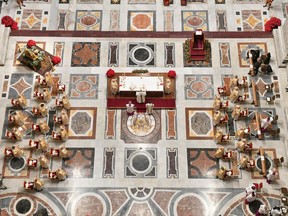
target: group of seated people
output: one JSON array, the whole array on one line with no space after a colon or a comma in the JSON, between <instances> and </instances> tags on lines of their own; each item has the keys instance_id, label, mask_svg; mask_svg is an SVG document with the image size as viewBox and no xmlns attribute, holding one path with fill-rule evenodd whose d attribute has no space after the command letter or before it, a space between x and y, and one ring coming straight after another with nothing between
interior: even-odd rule
<instances>
[{"instance_id":1,"label":"group of seated people","mask_svg":"<svg viewBox=\"0 0 288 216\"><path fill-rule=\"evenodd\" d=\"M25 190L31 190L42 191L44 189L44 185L45 185L43 180L37 177L35 177L33 181L24 181L24 182L23 186ZM58 170L52 171L49 170L48 175L49 179L53 180L62 181L66 180L67 176L68 178L67 174L64 169L60 168L56 169Z\"/></svg>"},{"instance_id":2,"label":"group of seated people","mask_svg":"<svg viewBox=\"0 0 288 216\"><path fill-rule=\"evenodd\" d=\"M258 72L265 74L271 74L273 71L271 66L270 65L271 54L269 52L266 54L262 54L261 56L260 50L252 50L254 49L248 51L247 54L246 58L249 59L250 65L249 73L247 74L254 76L258 74Z\"/></svg>"}]
</instances>

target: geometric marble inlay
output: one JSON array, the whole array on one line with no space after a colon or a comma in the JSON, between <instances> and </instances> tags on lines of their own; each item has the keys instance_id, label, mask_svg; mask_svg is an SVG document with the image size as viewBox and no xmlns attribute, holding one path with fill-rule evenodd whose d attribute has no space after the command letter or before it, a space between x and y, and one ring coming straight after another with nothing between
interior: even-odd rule
<instances>
[{"instance_id":1,"label":"geometric marble inlay","mask_svg":"<svg viewBox=\"0 0 288 216\"><path fill-rule=\"evenodd\" d=\"M242 19L243 27L243 31L263 31L263 27L261 13L263 11L259 10L243 10L242 13Z\"/></svg>"},{"instance_id":2,"label":"geometric marble inlay","mask_svg":"<svg viewBox=\"0 0 288 216\"><path fill-rule=\"evenodd\" d=\"M185 94L185 99L202 100L208 99L211 100L214 96L214 90L213 79L213 75L184 75L184 80L185 84L184 88Z\"/></svg>"},{"instance_id":3,"label":"geometric marble inlay","mask_svg":"<svg viewBox=\"0 0 288 216\"><path fill-rule=\"evenodd\" d=\"M69 111L70 120L69 129L69 139L95 139L96 129L96 124L97 108L89 107L72 107Z\"/></svg>"},{"instance_id":4,"label":"geometric marble inlay","mask_svg":"<svg viewBox=\"0 0 288 216\"><path fill-rule=\"evenodd\" d=\"M98 216L102 215L106 215L105 200L104 202L103 198L96 194L92 194L88 193L86 194L82 194L78 200L76 200L73 207L72 207L74 215L84 216L89 215L93 215Z\"/></svg>"},{"instance_id":5,"label":"geometric marble inlay","mask_svg":"<svg viewBox=\"0 0 288 216\"><path fill-rule=\"evenodd\" d=\"M41 26L42 14L42 10L30 10L24 9L23 12L22 20L21 25L21 30L40 30Z\"/></svg>"},{"instance_id":6,"label":"geometric marble inlay","mask_svg":"<svg viewBox=\"0 0 288 216\"><path fill-rule=\"evenodd\" d=\"M157 149L151 148L144 149L126 148L125 151L125 160L124 164L125 170L125 177L149 178L158 176L157 175Z\"/></svg>"},{"instance_id":7,"label":"geometric marble inlay","mask_svg":"<svg viewBox=\"0 0 288 216\"><path fill-rule=\"evenodd\" d=\"M187 151L187 159L188 165L187 163L188 169L188 178L216 178L216 172L219 167L219 161L215 156L215 148L204 148L206 149L198 148L188 148Z\"/></svg>"},{"instance_id":8,"label":"geometric marble inlay","mask_svg":"<svg viewBox=\"0 0 288 216\"><path fill-rule=\"evenodd\" d=\"M126 110L122 110L121 131L121 139L126 143L157 143L161 138L161 118L160 114L161 114L159 110L154 110L151 115L148 115L144 113L138 113L137 115L129 116L127 114Z\"/></svg>"},{"instance_id":9,"label":"geometric marble inlay","mask_svg":"<svg viewBox=\"0 0 288 216\"><path fill-rule=\"evenodd\" d=\"M71 74L70 76L69 89L69 97L72 99L97 99L98 97L98 91L99 75L97 74Z\"/></svg>"},{"instance_id":10,"label":"geometric marble inlay","mask_svg":"<svg viewBox=\"0 0 288 216\"><path fill-rule=\"evenodd\" d=\"M86 67L93 67L100 66L100 51L101 43L99 42L74 42L73 44L71 62L71 66L74 67L81 67L79 66Z\"/></svg>"},{"instance_id":11,"label":"geometric marble inlay","mask_svg":"<svg viewBox=\"0 0 288 216\"><path fill-rule=\"evenodd\" d=\"M212 109L208 108L186 108L186 138L189 139L213 139L214 131L213 133L212 116Z\"/></svg>"},{"instance_id":12,"label":"geometric marble inlay","mask_svg":"<svg viewBox=\"0 0 288 216\"><path fill-rule=\"evenodd\" d=\"M116 215L115 213L126 203L129 199L127 192L123 190L116 190L110 191L107 190L103 191L108 197L109 201L111 202L111 206L112 210L111 213L112 215Z\"/></svg>"},{"instance_id":13,"label":"geometric marble inlay","mask_svg":"<svg viewBox=\"0 0 288 216\"><path fill-rule=\"evenodd\" d=\"M175 204L177 206L175 212L176 210L175 215L200 215L210 215L208 212L210 209L205 205L206 203L199 195L195 194L184 194L178 198Z\"/></svg>"},{"instance_id":14,"label":"geometric marble inlay","mask_svg":"<svg viewBox=\"0 0 288 216\"><path fill-rule=\"evenodd\" d=\"M62 164L63 169L66 171L69 178L93 178L94 162L94 158L95 152L94 148L69 148L69 154L68 158L63 159Z\"/></svg>"},{"instance_id":15,"label":"geometric marble inlay","mask_svg":"<svg viewBox=\"0 0 288 216\"><path fill-rule=\"evenodd\" d=\"M128 43L128 66L146 67L149 66L156 66L156 44L154 43Z\"/></svg>"},{"instance_id":16,"label":"geometric marble inlay","mask_svg":"<svg viewBox=\"0 0 288 216\"><path fill-rule=\"evenodd\" d=\"M204 10L202 11L182 11L182 31L194 31L197 29L201 29L204 31L209 31L208 24L208 11Z\"/></svg>"},{"instance_id":17,"label":"geometric marble inlay","mask_svg":"<svg viewBox=\"0 0 288 216\"><path fill-rule=\"evenodd\" d=\"M94 11L78 10L76 11L75 30L86 30L101 31L102 13L102 11Z\"/></svg>"},{"instance_id":18,"label":"geometric marble inlay","mask_svg":"<svg viewBox=\"0 0 288 216\"><path fill-rule=\"evenodd\" d=\"M128 11L128 31L155 31L156 29L156 12L154 11Z\"/></svg>"},{"instance_id":19,"label":"geometric marble inlay","mask_svg":"<svg viewBox=\"0 0 288 216\"><path fill-rule=\"evenodd\" d=\"M29 99L31 98L32 89L33 81L33 74L13 74L12 73L10 82L9 95L8 97L9 99L14 98L18 98L16 97L20 94L24 94L25 97Z\"/></svg>"}]
</instances>

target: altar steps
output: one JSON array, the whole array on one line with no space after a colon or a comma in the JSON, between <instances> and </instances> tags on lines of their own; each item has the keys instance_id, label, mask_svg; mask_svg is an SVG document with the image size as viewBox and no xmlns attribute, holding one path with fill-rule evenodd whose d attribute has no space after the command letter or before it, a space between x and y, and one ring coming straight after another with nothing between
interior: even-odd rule
<instances>
[{"instance_id":1,"label":"altar steps","mask_svg":"<svg viewBox=\"0 0 288 216\"><path fill-rule=\"evenodd\" d=\"M176 103L175 99L171 99L155 98L151 98L147 97L145 103L140 104L138 103L137 103L136 99L132 98L108 98L107 101L107 108L115 109L119 108L118 109L126 108L126 104L130 101L135 105L135 107L138 111L141 110L146 110L146 103L153 103L155 109L172 109L176 108Z\"/></svg>"}]
</instances>

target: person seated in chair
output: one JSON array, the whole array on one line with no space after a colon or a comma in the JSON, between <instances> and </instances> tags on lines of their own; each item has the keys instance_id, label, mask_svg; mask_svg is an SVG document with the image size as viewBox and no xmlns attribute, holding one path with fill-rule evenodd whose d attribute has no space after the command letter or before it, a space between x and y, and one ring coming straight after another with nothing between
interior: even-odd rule
<instances>
[{"instance_id":1,"label":"person seated in chair","mask_svg":"<svg viewBox=\"0 0 288 216\"><path fill-rule=\"evenodd\" d=\"M15 111L14 113L10 114L9 113L8 120L8 121L17 125L20 126L24 124L25 124L26 117L24 115L21 111Z\"/></svg>"},{"instance_id":2,"label":"person seated in chair","mask_svg":"<svg viewBox=\"0 0 288 216\"><path fill-rule=\"evenodd\" d=\"M213 106L214 110L218 110L221 109L222 103L221 99L219 95L215 95L214 102L213 101Z\"/></svg>"},{"instance_id":3,"label":"person seated in chair","mask_svg":"<svg viewBox=\"0 0 288 216\"><path fill-rule=\"evenodd\" d=\"M30 167L36 168L38 164L38 160L33 158L28 158L27 161L27 166Z\"/></svg>"},{"instance_id":4,"label":"person seated in chair","mask_svg":"<svg viewBox=\"0 0 288 216\"><path fill-rule=\"evenodd\" d=\"M40 191L42 191L44 188L44 183L41 179L36 177L35 179L34 177L34 186L35 190Z\"/></svg>"},{"instance_id":5,"label":"person seated in chair","mask_svg":"<svg viewBox=\"0 0 288 216\"><path fill-rule=\"evenodd\" d=\"M231 92L230 97L229 95L229 100L233 103L234 103L238 102L239 94L240 96L239 89L236 85Z\"/></svg>"},{"instance_id":6,"label":"person seated in chair","mask_svg":"<svg viewBox=\"0 0 288 216\"><path fill-rule=\"evenodd\" d=\"M239 86L239 80L238 75L235 75L230 81L230 89L232 89L237 86Z\"/></svg>"},{"instance_id":7,"label":"person seated in chair","mask_svg":"<svg viewBox=\"0 0 288 216\"><path fill-rule=\"evenodd\" d=\"M263 62L260 66L259 71L264 74L271 74L273 72L272 67L268 64L263 64Z\"/></svg>"},{"instance_id":8,"label":"person seated in chair","mask_svg":"<svg viewBox=\"0 0 288 216\"><path fill-rule=\"evenodd\" d=\"M235 139L239 140L244 139L244 137L250 134L250 128L249 127L247 128L242 128L236 131L235 135Z\"/></svg>"},{"instance_id":9,"label":"person seated in chair","mask_svg":"<svg viewBox=\"0 0 288 216\"><path fill-rule=\"evenodd\" d=\"M32 113L36 116L43 116L41 117L47 116L48 112L48 109L45 103L39 103L38 107L37 108L35 107L32 108Z\"/></svg>"},{"instance_id":10,"label":"person seated in chair","mask_svg":"<svg viewBox=\"0 0 288 216\"><path fill-rule=\"evenodd\" d=\"M25 125L23 125L19 127L13 127L11 132L9 132L8 137L9 139L11 136L11 139L15 139L16 138L18 140L22 140L24 135L25 135L24 133L26 129Z\"/></svg>"},{"instance_id":11,"label":"person seated in chair","mask_svg":"<svg viewBox=\"0 0 288 216\"><path fill-rule=\"evenodd\" d=\"M61 147L60 145L60 150L59 154L60 158L68 158L69 156L69 150L68 152L67 148L64 148L66 147L62 145Z\"/></svg>"},{"instance_id":12,"label":"person seated in chair","mask_svg":"<svg viewBox=\"0 0 288 216\"><path fill-rule=\"evenodd\" d=\"M241 106L239 105L235 105L233 110L231 114L232 118L237 121L240 117L244 117L248 116L248 109L242 110L241 111Z\"/></svg>"},{"instance_id":13,"label":"person seated in chair","mask_svg":"<svg viewBox=\"0 0 288 216\"><path fill-rule=\"evenodd\" d=\"M65 125L68 125L69 123L69 117L67 111L64 109L61 110L61 114L58 118L55 114L54 118L54 122L57 123Z\"/></svg>"},{"instance_id":14,"label":"person seated in chair","mask_svg":"<svg viewBox=\"0 0 288 216\"><path fill-rule=\"evenodd\" d=\"M219 144L223 142L227 142L230 138L229 134L224 135L222 131L223 130L218 130L215 135L214 137L214 141L215 140L217 144Z\"/></svg>"},{"instance_id":15,"label":"person seated in chair","mask_svg":"<svg viewBox=\"0 0 288 216\"><path fill-rule=\"evenodd\" d=\"M61 168L58 168L56 171L57 179L61 181L62 181L66 180L67 176L66 172Z\"/></svg>"},{"instance_id":16,"label":"person seated in chair","mask_svg":"<svg viewBox=\"0 0 288 216\"><path fill-rule=\"evenodd\" d=\"M237 142L236 147L237 145L237 150L240 152L245 152L251 150L252 150L253 147L252 142L249 143L248 144L246 139L241 139L241 140Z\"/></svg>"},{"instance_id":17,"label":"person seated in chair","mask_svg":"<svg viewBox=\"0 0 288 216\"><path fill-rule=\"evenodd\" d=\"M40 77L39 77L37 81L38 81L39 85L44 86L50 87L53 86L54 82L53 84L53 77L51 76L51 72L46 72L44 76L46 78Z\"/></svg>"},{"instance_id":18,"label":"person seated in chair","mask_svg":"<svg viewBox=\"0 0 288 216\"><path fill-rule=\"evenodd\" d=\"M67 110L69 110L71 107L70 100L69 102L69 97L65 94L64 96L63 94L62 100L60 100L56 98L56 106L59 107L63 107Z\"/></svg>"},{"instance_id":19,"label":"person seated in chair","mask_svg":"<svg viewBox=\"0 0 288 216\"><path fill-rule=\"evenodd\" d=\"M47 167L48 169L50 164L49 161L45 155L41 155L43 156L40 156L39 160L41 167L46 169Z\"/></svg>"},{"instance_id":20,"label":"person seated in chair","mask_svg":"<svg viewBox=\"0 0 288 216\"><path fill-rule=\"evenodd\" d=\"M23 185L25 190L33 190L34 188L34 182L30 182L24 181L24 185Z\"/></svg>"},{"instance_id":21,"label":"person seated in chair","mask_svg":"<svg viewBox=\"0 0 288 216\"><path fill-rule=\"evenodd\" d=\"M256 164L255 165L255 160L251 159L253 160L249 160L247 156L245 155L244 154L240 160L239 165L239 167L243 169L247 169L254 168Z\"/></svg>"},{"instance_id":22,"label":"person seated in chair","mask_svg":"<svg viewBox=\"0 0 288 216\"><path fill-rule=\"evenodd\" d=\"M25 98L24 94L19 94L18 97L18 99L11 99L11 102L12 106L18 106L22 108L22 109L26 109L28 105L26 97Z\"/></svg>"},{"instance_id":23,"label":"person seated in chair","mask_svg":"<svg viewBox=\"0 0 288 216\"><path fill-rule=\"evenodd\" d=\"M13 156L19 158L23 156L24 155L24 151L18 146L20 145L14 145L13 147L12 145L12 150Z\"/></svg>"},{"instance_id":24,"label":"person seated in chair","mask_svg":"<svg viewBox=\"0 0 288 216\"><path fill-rule=\"evenodd\" d=\"M4 152L4 156L7 157L14 157L13 152L11 147L5 147Z\"/></svg>"},{"instance_id":25,"label":"person seated in chair","mask_svg":"<svg viewBox=\"0 0 288 216\"><path fill-rule=\"evenodd\" d=\"M233 174L233 170L229 169L231 170L227 170L225 167L221 166L220 168L216 173L216 178L218 178L222 180L224 180L228 177L231 177Z\"/></svg>"},{"instance_id":26,"label":"person seated in chair","mask_svg":"<svg viewBox=\"0 0 288 216\"><path fill-rule=\"evenodd\" d=\"M32 124L32 130L36 131L41 132L44 134L47 134L49 132L50 128L46 122L47 121L40 121L39 124Z\"/></svg>"}]
</instances>

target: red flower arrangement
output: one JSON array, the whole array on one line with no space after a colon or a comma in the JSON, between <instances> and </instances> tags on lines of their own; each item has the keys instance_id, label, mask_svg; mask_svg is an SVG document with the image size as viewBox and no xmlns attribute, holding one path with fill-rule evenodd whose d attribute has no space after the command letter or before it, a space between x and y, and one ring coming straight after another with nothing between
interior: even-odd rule
<instances>
[{"instance_id":1,"label":"red flower arrangement","mask_svg":"<svg viewBox=\"0 0 288 216\"><path fill-rule=\"evenodd\" d=\"M170 70L168 73L168 77L170 78L174 78L172 79L176 78L176 72L174 70Z\"/></svg>"},{"instance_id":2,"label":"red flower arrangement","mask_svg":"<svg viewBox=\"0 0 288 216\"><path fill-rule=\"evenodd\" d=\"M115 71L113 69L109 69L106 73L106 76L109 78L111 78L115 76Z\"/></svg>"},{"instance_id":3,"label":"red flower arrangement","mask_svg":"<svg viewBox=\"0 0 288 216\"><path fill-rule=\"evenodd\" d=\"M273 29L278 28L278 26L281 26L281 20L275 17L271 17L273 18L269 18L271 19L267 21L264 26L265 27L265 31L268 32L272 32Z\"/></svg>"},{"instance_id":4,"label":"red flower arrangement","mask_svg":"<svg viewBox=\"0 0 288 216\"><path fill-rule=\"evenodd\" d=\"M1 20L1 24L5 25L5 27L9 27L12 26L14 20L9 16L3 16Z\"/></svg>"},{"instance_id":5,"label":"red flower arrangement","mask_svg":"<svg viewBox=\"0 0 288 216\"><path fill-rule=\"evenodd\" d=\"M12 22L14 23L10 26L11 30L18 30L18 23L15 21Z\"/></svg>"},{"instance_id":6,"label":"red flower arrangement","mask_svg":"<svg viewBox=\"0 0 288 216\"><path fill-rule=\"evenodd\" d=\"M60 63L61 62L61 58L57 56L53 56L51 60L54 66L55 65L56 65Z\"/></svg>"},{"instance_id":7,"label":"red flower arrangement","mask_svg":"<svg viewBox=\"0 0 288 216\"><path fill-rule=\"evenodd\" d=\"M28 40L27 45L28 48L31 48L32 46L36 46L36 42L33 40Z\"/></svg>"}]
</instances>

